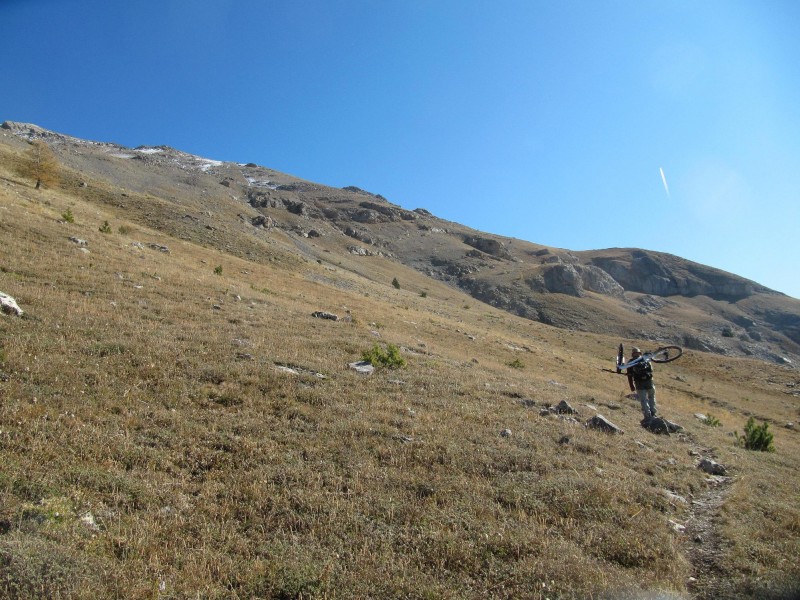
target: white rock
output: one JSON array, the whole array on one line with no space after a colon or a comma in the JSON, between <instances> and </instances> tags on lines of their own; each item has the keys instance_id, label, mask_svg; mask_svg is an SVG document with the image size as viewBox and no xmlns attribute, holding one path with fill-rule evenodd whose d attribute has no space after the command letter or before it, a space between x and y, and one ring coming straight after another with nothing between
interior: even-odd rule
<instances>
[{"instance_id":1,"label":"white rock","mask_svg":"<svg viewBox=\"0 0 800 600\"><path fill-rule=\"evenodd\" d=\"M100 529L95 520L94 516L90 512L86 512L83 516L80 517L80 522L85 526L90 529L94 531L98 531Z\"/></svg>"},{"instance_id":2,"label":"white rock","mask_svg":"<svg viewBox=\"0 0 800 600\"><path fill-rule=\"evenodd\" d=\"M21 317L23 315L23 311L18 305L14 298L4 293L0 292L0 309L3 314L7 314Z\"/></svg>"},{"instance_id":3,"label":"white rock","mask_svg":"<svg viewBox=\"0 0 800 600\"><path fill-rule=\"evenodd\" d=\"M688 505L688 500L682 496L678 495L671 491L666 489L662 491L663 494L672 504L677 503L684 505Z\"/></svg>"},{"instance_id":4,"label":"white rock","mask_svg":"<svg viewBox=\"0 0 800 600\"><path fill-rule=\"evenodd\" d=\"M678 533L684 533L686 528L685 526L672 520L668 520L673 530Z\"/></svg>"},{"instance_id":5,"label":"white rock","mask_svg":"<svg viewBox=\"0 0 800 600\"><path fill-rule=\"evenodd\" d=\"M726 475L727 471L726 467L708 458L704 458L699 461L698 467L706 473L711 475L724 476Z\"/></svg>"},{"instance_id":6,"label":"white rock","mask_svg":"<svg viewBox=\"0 0 800 600\"><path fill-rule=\"evenodd\" d=\"M283 372L294 375L298 375L300 373L299 372L292 368L280 365L276 365L276 369Z\"/></svg>"},{"instance_id":7,"label":"white rock","mask_svg":"<svg viewBox=\"0 0 800 600\"><path fill-rule=\"evenodd\" d=\"M370 375L374 372L375 368L370 362L366 361L357 361L359 362L349 363L349 368L354 370L361 374Z\"/></svg>"}]
</instances>

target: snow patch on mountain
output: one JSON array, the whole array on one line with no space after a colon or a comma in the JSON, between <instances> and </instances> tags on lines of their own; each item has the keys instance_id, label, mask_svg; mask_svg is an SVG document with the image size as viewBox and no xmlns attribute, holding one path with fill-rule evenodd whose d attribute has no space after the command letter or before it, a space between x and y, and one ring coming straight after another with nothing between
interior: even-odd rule
<instances>
[{"instance_id":1,"label":"snow patch on mountain","mask_svg":"<svg viewBox=\"0 0 800 600\"><path fill-rule=\"evenodd\" d=\"M269 180L260 180L250 176L244 175L245 178L250 186L253 187L267 188L269 189L276 190L278 186L274 184Z\"/></svg>"}]
</instances>

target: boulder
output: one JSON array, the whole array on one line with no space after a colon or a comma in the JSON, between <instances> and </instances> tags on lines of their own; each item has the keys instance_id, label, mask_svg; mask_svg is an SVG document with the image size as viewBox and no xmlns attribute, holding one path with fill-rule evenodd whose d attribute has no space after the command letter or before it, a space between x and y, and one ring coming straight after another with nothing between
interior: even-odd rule
<instances>
[{"instance_id":1,"label":"boulder","mask_svg":"<svg viewBox=\"0 0 800 600\"><path fill-rule=\"evenodd\" d=\"M597 414L586 422L586 426L589 428L596 429L610 433L623 434L623 430L608 420L604 416Z\"/></svg>"},{"instance_id":2,"label":"boulder","mask_svg":"<svg viewBox=\"0 0 800 600\"><path fill-rule=\"evenodd\" d=\"M711 475L724 476L727 474L727 468L711 459L706 458L702 458L698 464L698 468L702 470L706 473Z\"/></svg>"},{"instance_id":3,"label":"boulder","mask_svg":"<svg viewBox=\"0 0 800 600\"><path fill-rule=\"evenodd\" d=\"M359 373L367 375L371 375L375 369L371 363L367 361L357 361L359 362L349 363L349 368L354 370Z\"/></svg>"},{"instance_id":4,"label":"boulder","mask_svg":"<svg viewBox=\"0 0 800 600\"><path fill-rule=\"evenodd\" d=\"M22 317L23 311L18 305L14 298L4 293L0 292L0 311L5 314Z\"/></svg>"},{"instance_id":5,"label":"boulder","mask_svg":"<svg viewBox=\"0 0 800 600\"><path fill-rule=\"evenodd\" d=\"M683 430L681 426L671 422L661 417L651 417L648 419L643 419L641 422L641 426L655 434L665 434L676 433Z\"/></svg>"},{"instance_id":6,"label":"boulder","mask_svg":"<svg viewBox=\"0 0 800 600\"><path fill-rule=\"evenodd\" d=\"M689 501L684 497L675 493L670 490L665 489L661 491L663 495L672 505L678 505L689 506Z\"/></svg>"},{"instance_id":7,"label":"boulder","mask_svg":"<svg viewBox=\"0 0 800 600\"><path fill-rule=\"evenodd\" d=\"M318 318L335 321L339 321L339 316L332 313L327 312L323 311L316 311L312 313L312 317Z\"/></svg>"},{"instance_id":8,"label":"boulder","mask_svg":"<svg viewBox=\"0 0 800 600\"><path fill-rule=\"evenodd\" d=\"M380 221L380 214L376 211L368 209L364 209L358 211L351 215L352 220L361 223L376 223Z\"/></svg>"},{"instance_id":9,"label":"boulder","mask_svg":"<svg viewBox=\"0 0 800 600\"><path fill-rule=\"evenodd\" d=\"M494 239L475 236L466 236L463 241L466 244L484 253L498 258L509 259L512 257L511 256L500 241Z\"/></svg>"},{"instance_id":10,"label":"boulder","mask_svg":"<svg viewBox=\"0 0 800 600\"><path fill-rule=\"evenodd\" d=\"M304 202L291 200L287 199L283 199L282 201L287 211L293 214L301 216L309 216L309 208Z\"/></svg>"},{"instance_id":11,"label":"boulder","mask_svg":"<svg viewBox=\"0 0 800 600\"><path fill-rule=\"evenodd\" d=\"M559 414L577 414L577 410L574 409L566 400L562 400L555 408L555 412Z\"/></svg>"},{"instance_id":12,"label":"boulder","mask_svg":"<svg viewBox=\"0 0 800 600\"><path fill-rule=\"evenodd\" d=\"M252 225L256 227L261 227L267 229L271 229L274 227L275 223L271 217L263 215L259 215L252 218L251 221Z\"/></svg>"}]
</instances>

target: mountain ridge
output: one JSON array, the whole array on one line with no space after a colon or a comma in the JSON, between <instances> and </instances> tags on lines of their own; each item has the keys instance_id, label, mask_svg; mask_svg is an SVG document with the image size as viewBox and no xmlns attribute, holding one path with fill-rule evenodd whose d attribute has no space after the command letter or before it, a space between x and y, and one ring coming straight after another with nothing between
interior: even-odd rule
<instances>
[{"instance_id":1,"label":"mountain ridge","mask_svg":"<svg viewBox=\"0 0 800 600\"><path fill-rule=\"evenodd\" d=\"M205 158L162 145L130 148L110 142L86 141L29 124L6 121L1 127L20 141L45 140L69 169L128 191L107 193L102 200L136 212L152 226L245 256L256 251L244 240L284 233L307 259L333 263L332 258L345 253L367 260L376 256L401 263L466 292L478 300L527 318L562 328L632 337L735 356L749 356L784 364L795 364L800 358L800 302L743 277L670 254L644 249L624 248L572 251L484 232L437 217L425 208L406 209L377 194L352 186L337 188L306 180L251 163L238 163ZM145 199L134 204L134 194L145 194Z\"/></svg>"}]
</instances>

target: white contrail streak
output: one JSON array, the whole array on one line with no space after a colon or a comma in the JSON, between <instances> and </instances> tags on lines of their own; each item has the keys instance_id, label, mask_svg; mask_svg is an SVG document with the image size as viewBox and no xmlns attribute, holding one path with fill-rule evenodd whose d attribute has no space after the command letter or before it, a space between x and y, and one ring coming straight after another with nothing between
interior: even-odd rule
<instances>
[{"instance_id":1,"label":"white contrail streak","mask_svg":"<svg viewBox=\"0 0 800 600\"><path fill-rule=\"evenodd\" d=\"M663 168L660 167L659 169L663 184L668 197L672 198L671 197L669 189Z\"/></svg>"}]
</instances>

